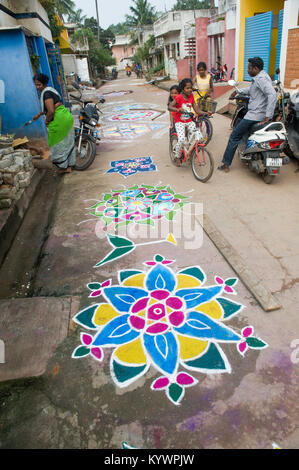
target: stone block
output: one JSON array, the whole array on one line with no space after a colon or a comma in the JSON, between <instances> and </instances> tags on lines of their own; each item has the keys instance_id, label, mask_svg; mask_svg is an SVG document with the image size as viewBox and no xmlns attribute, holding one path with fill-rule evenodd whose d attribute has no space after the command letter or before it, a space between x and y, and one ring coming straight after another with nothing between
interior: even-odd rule
<instances>
[{"instance_id":1,"label":"stone block","mask_svg":"<svg viewBox=\"0 0 299 470\"><path fill-rule=\"evenodd\" d=\"M13 186L6 185L2 185L0 188L0 200L3 199L14 199L17 191L16 190Z\"/></svg>"},{"instance_id":2,"label":"stone block","mask_svg":"<svg viewBox=\"0 0 299 470\"><path fill-rule=\"evenodd\" d=\"M2 149L0 152L1 155L8 155L12 153L14 153L14 148L12 147L7 147L9 148Z\"/></svg>"},{"instance_id":3,"label":"stone block","mask_svg":"<svg viewBox=\"0 0 299 470\"><path fill-rule=\"evenodd\" d=\"M16 164L14 164L6 168L5 169L5 173L17 174L18 173L21 171L23 171L23 166Z\"/></svg>"},{"instance_id":4,"label":"stone block","mask_svg":"<svg viewBox=\"0 0 299 470\"><path fill-rule=\"evenodd\" d=\"M31 178L30 179L30 175L29 175L27 176L26 177L26 178L22 180L20 180L19 184L20 188L24 188L28 186L29 186Z\"/></svg>"},{"instance_id":5,"label":"stone block","mask_svg":"<svg viewBox=\"0 0 299 470\"><path fill-rule=\"evenodd\" d=\"M3 168L9 167L15 163L14 161L14 157L12 156L5 156L4 158L0 160L0 169L5 169Z\"/></svg>"},{"instance_id":6,"label":"stone block","mask_svg":"<svg viewBox=\"0 0 299 470\"><path fill-rule=\"evenodd\" d=\"M10 199L0 199L0 209L4 209L9 208L12 204L12 200Z\"/></svg>"}]
</instances>

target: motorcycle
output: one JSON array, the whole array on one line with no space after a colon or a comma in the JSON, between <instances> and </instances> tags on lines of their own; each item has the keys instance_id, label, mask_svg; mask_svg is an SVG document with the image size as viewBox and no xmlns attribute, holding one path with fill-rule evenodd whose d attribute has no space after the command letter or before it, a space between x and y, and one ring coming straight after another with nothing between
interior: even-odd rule
<instances>
[{"instance_id":1,"label":"motorcycle","mask_svg":"<svg viewBox=\"0 0 299 470\"><path fill-rule=\"evenodd\" d=\"M226 64L222 65L221 64L218 60L216 63L217 64L217 68L216 70L213 66L211 69L210 73L212 77L213 81L213 82L217 82L226 81L227 73L228 69Z\"/></svg>"},{"instance_id":2,"label":"motorcycle","mask_svg":"<svg viewBox=\"0 0 299 470\"><path fill-rule=\"evenodd\" d=\"M132 73L129 69L128 71L127 69L126 74L129 78L130 77Z\"/></svg>"},{"instance_id":3,"label":"motorcycle","mask_svg":"<svg viewBox=\"0 0 299 470\"><path fill-rule=\"evenodd\" d=\"M295 92L291 97L289 92L285 92L279 79L272 82L278 94L278 100L274 115L276 120L281 120L284 122L287 132L287 141L286 145L284 149L285 154L291 157L299 159L299 91ZM276 74L280 75L280 70L279 67L276 71Z\"/></svg>"},{"instance_id":4,"label":"motorcycle","mask_svg":"<svg viewBox=\"0 0 299 470\"><path fill-rule=\"evenodd\" d=\"M299 160L299 90L290 97L288 104L288 109L286 118L285 122L285 126L287 130L287 144L285 148L285 152L289 157L293 157Z\"/></svg>"},{"instance_id":5,"label":"motorcycle","mask_svg":"<svg viewBox=\"0 0 299 470\"><path fill-rule=\"evenodd\" d=\"M244 136L238 147L238 152L240 160L248 165L251 170L261 175L265 183L269 184L273 182L275 177L280 173L280 167L290 162L289 157L282 157L280 152L284 151L286 143L286 130L283 122L277 122L264 123L264 125L254 124L250 130L249 134ZM245 95L237 88L237 84L234 80L230 80L228 84L234 87L238 93L235 97L237 107L232 119L232 128L235 128L244 117L248 110L249 97Z\"/></svg>"},{"instance_id":6,"label":"motorcycle","mask_svg":"<svg viewBox=\"0 0 299 470\"><path fill-rule=\"evenodd\" d=\"M80 124L79 127L75 127L75 142L77 150L75 169L81 171L87 169L93 162L95 158L97 149L96 146L100 141L101 137L99 131L100 124L98 124L100 111L97 106L100 103L104 103L106 99L102 98L96 103L91 100L82 100L82 93L81 89L77 83L73 82L72 84L80 93L80 97L70 94L71 97L82 105L80 112L79 119Z\"/></svg>"}]
</instances>

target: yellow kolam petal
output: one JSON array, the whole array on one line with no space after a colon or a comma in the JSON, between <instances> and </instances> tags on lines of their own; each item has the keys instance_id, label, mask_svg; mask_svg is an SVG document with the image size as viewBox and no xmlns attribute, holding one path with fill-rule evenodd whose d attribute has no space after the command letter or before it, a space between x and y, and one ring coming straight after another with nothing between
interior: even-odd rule
<instances>
[{"instance_id":1,"label":"yellow kolam petal","mask_svg":"<svg viewBox=\"0 0 299 470\"><path fill-rule=\"evenodd\" d=\"M166 241L175 245L177 245L177 242L173 235L173 234L170 233L167 238Z\"/></svg>"},{"instance_id":2,"label":"yellow kolam petal","mask_svg":"<svg viewBox=\"0 0 299 470\"><path fill-rule=\"evenodd\" d=\"M145 355L142 345L141 341L139 338L127 344L121 346L116 349L114 354L116 358L117 358L124 363L133 364L147 364L147 358Z\"/></svg>"},{"instance_id":3,"label":"yellow kolam petal","mask_svg":"<svg viewBox=\"0 0 299 470\"><path fill-rule=\"evenodd\" d=\"M191 338L180 335L177 336L180 344L180 356L183 361L189 360L199 356L205 351L208 347L209 342Z\"/></svg>"},{"instance_id":4,"label":"yellow kolam petal","mask_svg":"<svg viewBox=\"0 0 299 470\"><path fill-rule=\"evenodd\" d=\"M123 283L124 286L135 287L143 287L146 274L142 273L133 276L125 280Z\"/></svg>"},{"instance_id":5,"label":"yellow kolam petal","mask_svg":"<svg viewBox=\"0 0 299 470\"><path fill-rule=\"evenodd\" d=\"M210 302L202 304L198 307L194 309L198 311L199 311L208 315L208 316L217 320L221 319L223 315L223 312L220 306L217 301L210 301Z\"/></svg>"},{"instance_id":6,"label":"yellow kolam petal","mask_svg":"<svg viewBox=\"0 0 299 470\"><path fill-rule=\"evenodd\" d=\"M111 305L107 304L101 304L97 310L96 311L94 316L93 321L95 325L100 326L105 325L114 318L118 316L119 316L119 314Z\"/></svg>"},{"instance_id":7,"label":"yellow kolam petal","mask_svg":"<svg viewBox=\"0 0 299 470\"><path fill-rule=\"evenodd\" d=\"M177 290L187 288L195 288L200 286L201 284L201 282L197 279L191 276L184 274L177 274L177 279L178 283Z\"/></svg>"}]
</instances>

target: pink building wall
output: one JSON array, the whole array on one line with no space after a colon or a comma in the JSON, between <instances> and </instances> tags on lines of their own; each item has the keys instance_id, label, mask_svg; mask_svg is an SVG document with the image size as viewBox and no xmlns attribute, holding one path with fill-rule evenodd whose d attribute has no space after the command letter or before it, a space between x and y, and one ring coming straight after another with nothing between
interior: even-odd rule
<instances>
[{"instance_id":1,"label":"pink building wall","mask_svg":"<svg viewBox=\"0 0 299 470\"><path fill-rule=\"evenodd\" d=\"M117 46L112 46L112 54L113 56L116 60L117 64L119 64L121 60L121 59L131 57L135 52L135 48L131 46L119 45L120 46L115 45Z\"/></svg>"},{"instance_id":2,"label":"pink building wall","mask_svg":"<svg viewBox=\"0 0 299 470\"><path fill-rule=\"evenodd\" d=\"M225 28L224 39L224 63L226 63L228 70L228 78L229 80L230 76L232 70L235 66L235 29L226 30Z\"/></svg>"},{"instance_id":3,"label":"pink building wall","mask_svg":"<svg viewBox=\"0 0 299 470\"><path fill-rule=\"evenodd\" d=\"M209 67L209 59L208 42L207 27L209 23L210 19L208 18L202 17L204 18L197 18L196 21L196 65L200 62L204 62L208 65L206 66Z\"/></svg>"},{"instance_id":4,"label":"pink building wall","mask_svg":"<svg viewBox=\"0 0 299 470\"><path fill-rule=\"evenodd\" d=\"M182 80L185 78L194 78L196 69L196 65L194 62L192 77L190 77L190 69L189 60L190 59L186 58L177 61L177 71L178 81Z\"/></svg>"}]
</instances>

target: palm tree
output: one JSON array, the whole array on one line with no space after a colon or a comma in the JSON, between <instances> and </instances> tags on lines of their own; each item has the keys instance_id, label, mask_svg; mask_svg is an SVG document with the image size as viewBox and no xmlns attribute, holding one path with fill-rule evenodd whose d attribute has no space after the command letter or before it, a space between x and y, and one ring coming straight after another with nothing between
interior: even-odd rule
<instances>
[{"instance_id":1,"label":"palm tree","mask_svg":"<svg viewBox=\"0 0 299 470\"><path fill-rule=\"evenodd\" d=\"M156 19L157 19L157 15L154 7L149 4L148 0L132 0L135 5L129 7L133 15L126 15L126 22L129 26L136 27L142 25L153 24Z\"/></svg>"},{"instance_id":2,"label":"palm tree","mask_svg":"<svg viewBox=\"0 0 299 470\"><path fill-rule=\"evenodd\" d=\"M82 15L83 11L82 9L77 9L69 14L68 17L68 21L72 23L75 23L79 26L83 26L84 22L86 18L86 15Z\"/></svg>"}]
</instances>

